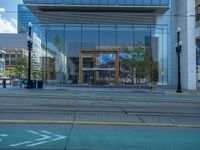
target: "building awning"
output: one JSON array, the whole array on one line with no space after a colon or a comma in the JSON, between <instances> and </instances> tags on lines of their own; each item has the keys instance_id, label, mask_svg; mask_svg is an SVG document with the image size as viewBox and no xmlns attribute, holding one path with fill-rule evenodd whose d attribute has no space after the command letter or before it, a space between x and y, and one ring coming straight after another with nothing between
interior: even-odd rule
<instances>
[{"instance_id":1,"label":"building awning","mask_svg":"<svg viewBox=\"0 0 200 150\"><path fill-rule=\"evenodd\" d=\"M51 12L55 12L62 11L60 12L68 11L87 12L138 12L159 13L163 13L167 11L170 7L170 5L75 5L57 4L26 4L26 6L30 8L33 11L42 11L46 12L46 11Z\"/></svg>"}]
</instances>

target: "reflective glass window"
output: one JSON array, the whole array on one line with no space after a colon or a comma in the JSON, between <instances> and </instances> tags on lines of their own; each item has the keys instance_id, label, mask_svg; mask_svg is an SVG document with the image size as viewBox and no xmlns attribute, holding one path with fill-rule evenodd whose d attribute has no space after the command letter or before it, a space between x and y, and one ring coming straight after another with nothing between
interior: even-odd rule
<instances>
[{"instance_id":1,"label":"reflective glass window","mask_svg":"<svg viewBox=\"0 0 200 150\"><path fill-rule=\"evenodd\" d=\"M122 50L126 49L132 49L133 47L133 26L129 25L118 25L117 28L117 49L124 51Z\"/></svg>"},{"instance_id":2,"label":"reflective glass window","mask_svg":"<svg viewBox=\"0 0 200 150\"><path fill-rule=\"evenodd\" d=\"M65 38L66 46L67 54L66 52L67 58L67 83L73 84L77 84L78 83L79 65L79 55L81 48L82 50L82 45L81 41L82 37L82 26L80 25L70 25L70 24L65 26Z\"/></svg>"},{"instance_id":3,"label":"reflective glass window","mask_svg":"<svg viewBox=\"0 0 200 150\"><path fill-rule=\"evenodd\" d=\"M152 0L143 0L143 4L151 5L152 4Z\"/></svg>"},{"instance_id":4,"label":"reflective glass window","mask_svg":"<svg viewBox=\"0 0 200 150\"><path fill-rule=\"evenodd\" d=\"M83 25L82 30L82 49L85 50L94 50L98 49L98 26L96 25L97 26L92 25L88 26L90 25Z\"/></svg>"},{"instance_id":5,"label":"reflective glass window","mask_svg":"<svg viewBox=\"0 0 200 150\"><path fill-rule=\"evenodd\" d=\"M107 50L107 49L109 50L116 49L116 41L117 43L116 39L117 41L116 36L116 27L117 26L113 25L108 26L100 25L100 32L99 30L100 38L99 36L100 40L99 38L100 43L99 48L102 49Z\"/></svg>"},{"instance_id":6,"label":"reflective glass window","mask_svg":"<svg viewBox=\"0 0 200 150\"><path fill-rule=\"evenodd\" d=\"M159 5L160 4L160 0L152 0L152 4Z\"/></svg>"},{"instance_id":7,"label":"reflective glass window","mask_svg":"<svg viewBox=\"0 0 200 150\"><path fill-rule=\"evenodd\" d=\"M63 83L66 78L66 72L67 74L66 65L66 61L65 48L64 35L64 31L63 33L64 27L61 25L48 25L47 28L47 53L46 62L48 67L47 70L47 78L50 80L54 80L54 82L59 83Z\"/></svg>"}]
</instances>

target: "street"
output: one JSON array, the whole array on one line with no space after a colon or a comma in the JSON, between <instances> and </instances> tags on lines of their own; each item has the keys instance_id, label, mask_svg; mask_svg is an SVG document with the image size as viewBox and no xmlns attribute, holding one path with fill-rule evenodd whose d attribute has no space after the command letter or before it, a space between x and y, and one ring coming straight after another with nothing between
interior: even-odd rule
<instances>
[{"instance_id":1,"label":"street","mask_svg":"<svg viewBox=\"0 0 200 150\"><path fill-rule=\"evenodd\" d=\"M24 89L18 90L1 90L0 93L0 149L57 149L61 150L72 149L108 149L117 150L115 149L146 150L199 150L200 144L200 98L198 95L174 94L138 93L128 92L124 90L115 90L111 91L90 89L86 89L82 88L81 90L74 89L58 90L28 90Z\"/></svg>"}]
</instances>

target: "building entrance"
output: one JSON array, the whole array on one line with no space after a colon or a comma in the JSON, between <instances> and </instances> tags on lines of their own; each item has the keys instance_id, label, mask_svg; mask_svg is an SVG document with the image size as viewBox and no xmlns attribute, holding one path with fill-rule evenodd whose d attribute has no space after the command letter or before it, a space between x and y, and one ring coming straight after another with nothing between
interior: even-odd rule
<instances>
[{"instance_id":1,"label":"building entrance","mask_svg":"<svg viewBox=\"0 0 200 150\"><path fill-rule=\"evenodd\" d=\"M119 51L115 50L82 50L80 51L79 62L79 84L114 84L118 85L120 83L119 72Z\"/></svg>"}]
</instances>

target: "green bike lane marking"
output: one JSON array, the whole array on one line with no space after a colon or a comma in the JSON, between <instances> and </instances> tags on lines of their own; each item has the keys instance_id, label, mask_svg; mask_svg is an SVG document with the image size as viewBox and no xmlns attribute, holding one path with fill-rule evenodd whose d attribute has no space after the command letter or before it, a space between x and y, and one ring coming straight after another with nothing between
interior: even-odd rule
<instances>
[{"instance_id":1,"label":"green bike lane marking","mask_svg":"<svg viewBox=\"0 0 200 150\"><path fill-rule=\"evenodd\" d=\"M122 126L108 126L102 125L98 126L94 125L74 125L71 133L70 138L67 144L66 143L72 126L53 125L25 125L17 124L7 125L5 124L0 126L0 134L7 134L8 136L4 137L0 143L0 148L39 148L64 149L65 145L67 145L67 149L111 149L115 150L118 149L155 150L199 150L200 144L200 129L196 128L178 128L156 127ZM39 145L33 145L33 143L26 143L22 145L14 146L9 146L26 141L32 141L39 138L45 138L32 133L26 131L33 131L39 133L45 130L51 133L66 136L66 138L64 139L51 142L47 142Z\"/></svg>"},{"instance_id":2,"label":"green bike lane marking","mask_svg":"<svg viewBox=\"0 0 200 150\"><path fill-rule=\"evenodd\" d=\"M58 126L46 125L32 125L28 124L24 125L17 124L6 124L2 125L1 123L0 128L0 134L6 134L7 136L2 138L0 142L0 149L3 148L57 148L64 149L66 142L67 141L69 132L71 127L70 126L62 125Z\"/></svg>"},{"instance_id":3,"label":"green bike lane marking","mask_svg":"<svg viewBox=\"0 0 200 150\"><path fill-rule=\"evenodd\" d=\"M141 150L199 150L200 142L200 130L193 130L173 128L163 128L141 127L131 127L127 128L119 127L104 127L96 129L96 127L92 126L86 127L82 126L78 126L72 133L71 137L69 141L69 148L72 149L114 149L112 150L119 149L127 149L134 150L132 149Z\"/></svg>"}]
</instances>

